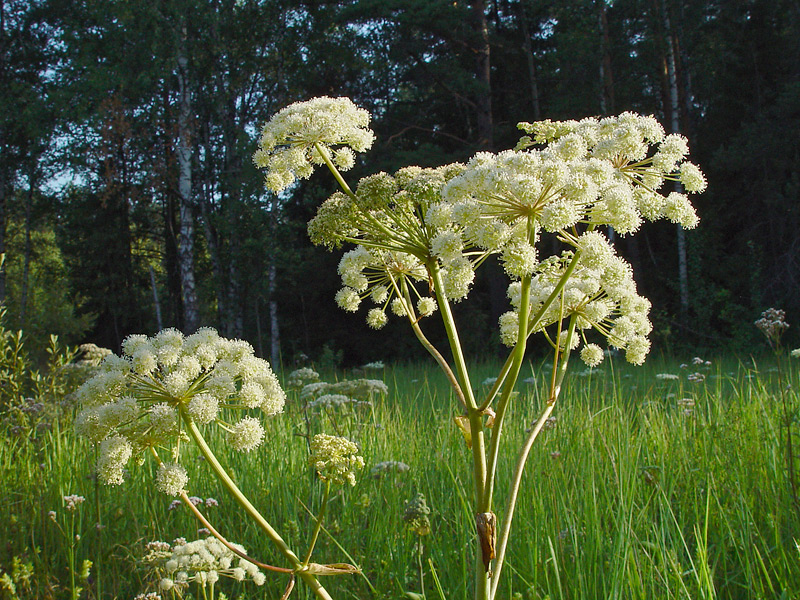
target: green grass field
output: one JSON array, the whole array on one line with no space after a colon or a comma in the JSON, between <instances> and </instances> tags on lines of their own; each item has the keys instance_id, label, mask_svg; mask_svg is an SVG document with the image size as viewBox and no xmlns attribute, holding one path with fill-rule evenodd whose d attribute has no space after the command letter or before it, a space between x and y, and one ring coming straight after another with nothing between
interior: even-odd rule
<instances>
[{"instance_id":1,"label":"green grass field","mask_svg":"<svg viewBox=\"0 0 800 600\"><path fill-rule=\"evenodd\" d=\"M729 360L698 367L655 358L639 369L613 359L590 373L574 363L552 424L537 440L526 471L499 598L534 600L800 598L800 526L786 467L786 436L779 388L791 376L797 390L797 360L780 385L775 371ZM304 552L313 522L305 507L317 508L323 489L307 465L306 433L327 432L357 439L367 464L354 488L334 491L315 556L316 562L353 562L364 574L323 578L334 598L403 598L406 591L437 598L431 564L448 599L469 598L472 583L474 522L468 499L471 489L469 453L453 418L457 413L444 378L430 365L392 365L371 377L383 377L391 393L356 412L305 415L296 402L269 422L267 443L250 456L227 451L222 440L211 438L217 454L249 497L297 552ZM94 563L82 598L128 599L145 590L148 572L137 562L147 541L204 537L186 507L169 510L171 499L154 490L152 460L131 468L125 484L115 488L98 486L92 476L94 449L73 435L68 412L47 431L12 433L8 426L0 434L0 516L3 526L0 569L12 576L14 556L34 567L28 586L18 581L16 596L0 581L0 598L70 598L69 553L72 546L77 565L87 558ZM189 494L220 501L205 512L217 528L262 561L283 566L279 555L244 518L198 458L192 471ZM517 445L541 407L546 371L531 363L524 369L505 432L509 440L499 476L498 517L499 521ZM287 576L269 573L264 587L234 583L216 588L231 598L281 598ZM431 509L432 533L419 539L402 520L405 501L422 491ZM370 467L390 459L410 465L408 472L371 476ZM66 512L62 496L79 493L88 500L74 513ZM475 388L497 368L488 363L476 369ZM420 588L417 541L421 540L424 590ZM700 370L705 380L691 383L686 375ZM71 515L80 540L68 536ZM291 597L312 597L301 585Z\"/></svg>"}]
</instances>

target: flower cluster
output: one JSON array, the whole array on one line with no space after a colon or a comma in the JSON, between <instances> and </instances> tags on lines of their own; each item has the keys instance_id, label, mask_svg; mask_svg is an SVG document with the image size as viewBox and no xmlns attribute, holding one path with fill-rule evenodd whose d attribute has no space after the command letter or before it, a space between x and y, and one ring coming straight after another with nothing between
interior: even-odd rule
<instances>
[{"instance_id":1,"label":"flower cluster","mask_svg":"<svg viewBox=\"0 0 800 600\"><path fill-rule=\"evenodd\" d=\"M85 502L85 497L73 494L73 495L62 496L66 505L66 509L71 512L76 511L78 506Z\"/></svg>"},{"instance_id":2,"label":"flower cluster","mask_svg":"<svg viewBox=\"0 0 800 600\"><path fill-rule=\"evenodd\" d=\"M191 583L196 583L203 587L217 582L221 576L238 581L250 580L260 586L264 584L266 578L256 565L236 555L215 537L210 536L204 539L199 539L188 543L183 539L178 539L171 545L164 542L151 542L147 544L145 557L142 561L154 568L160 577L158 587L163 592L185 588ZM244 555L246 550L237 544L231 544Z\"/></svg>"},{"instance_id":3,"label":"flower cluster","mask_svg":"<svg viewBox=\"0 0 800 600\"><path fill-rule=\"evenodd\" d=\"M404 473L409 471L411 467L407 464L401 461L395 461L391 460L377 463L370 470L370 475L374 478L379 479L385 474L392 472L399 473Z\"/></svg>"},{"instance_id":4,"label":"flower cluster","mask_svg":"<svg viewBox=\"0 0 800 600\"><path fill-rule=\"evenodd\" d=\"M288 187L298 178L304 179L310 177L316 165L320 165L330 159L339 170L345 171L353 167L355 162L355 152L364 152L372 146L375 134L368 128L370 116L366 110L358 108L349 98L320 97L308 101L291 104L277 113L263 128L258 149L253 158L255 165L267 171L265 178L266 187L277 193Z\"/></svg>"},{"instance_id":5,"label":"flower cluster","mask_svg":"<svg viewBox=\"0 0 800 600\"><path fill-rule=\"evenodd\" d=\"M388 393L388 387L382 380L368 379L356 379L354 380L344 380L336 383L318 382L306 384L302 389L300 393L300 399L306 401L328 395L344 396L352 400L370 401L376 396L386 396Z\"/></svg>"},{"instance_id":6,"label":"flower cluster","mask_svg":"<svg viewBox=\"0 0 800 600\"><path fill-rule=\"evenodd\" d=\"M511 280L539 276L537 284L556 285L547 273L553 266L540 258L537 247L541 230L555 234L582 255L581 282L563 293L573 309L582 306L579 329L598 326L614 347L624 348L630 361L639 364L648 350L647 301L636 294L629 266L595 229L609 226L622 235L636 232L644 220L668 219L690 229L699 221L686 193L660 193L666 181L681 182L688 193L703 192L707 182L697 166L687 161L688 145L682 135L668 135L654 118L625 113L616 117L519 125L533 137L524 139L515 149L497 153L480 152L465 165L457 163L432 169L407 167L392 175L381 173L362 179L354 192L337 192L322 205L308 227L312 242L334 248L347 241L358 246L343 256L338 269L344 286L336 295L336 303L344 310L355 312L367 297L378 305L367 312L367 323L376 330L387 322L387 309L415 321L434 312L442 301L456 302L466 297L475 278L475 270L489 254L497 254ZM591 367L599 363L603 355L598 345L586 344L581 354ZM501 324L505 343L514 342L513 313L508 313ZM546 316L537 325L541 327L554 322ZM429 295L417 290L417 285L430 289ZM551 312L560 306L550 298Z\"/></svg>"},{"instance_id":7,"label":"flower cluster","mask_svg":"<svg viewBox=\"0 0 800 600\"><path fill-rule=\"evenodd\" d=\"M442 203L441 192L445 183L463 171L464 165L454 164L438 168L405 167L392 175L382 173L361 179L353 197L337 192L320 207L315 218L309 224L309 234L314 243L335 247L346 241L359 245L343 256L338 268L344 286L336 295L337 304L345 310L355 312L363 299L369 298L378 306L368 312L367 321L372 328L380 328L387 322L386 311L389 307L393 313L414 319L431 315L437 308L437 300L419 291L416 284L429 284L431 265L438 260L433 253L435 248L441 255L439 262L446 297L455 301L465 297L474 278L474 265L480 258L460 247L447 249L446 238L451 226L447 219L430 212L431 207Z\"/></svg>"},{"instance_id":8,"label":"flower cluster","mask_svg":"<svg viewBox=\"0 0 800 600\"><path fill-rule=\"evenodd\" d=\"M762 313L761 318L754 322L755 325L767 338L770 344L777 344L785 331L790 326L786 320L785 310L770 308Z\"/></svg>"},{"instance_id":9,"label":"flower cluster","mask_svg":"<svg viewBox=\"0 0 800 600\"><path fill-rule=\"evenodd\" d=\"M530 312L536 320L530 324L530 330L547 332L545 328L564 319L575 317L576 330L580 333L571 338L572 349L576 349L583 339L585 344L580 355L583 361L591 367L598 366L605 355L597 344L586 344L585 332L593 328L606 338L612 347L626 350L626 359L633 364L642 364L650 347L647 337L652 328L649 318L650 301L638 295L629 264L619 257L603 234L591 230L578 237L565 237L579 252L568 251L540 262L532 279L530 299ZM500 317L501 337L506 345L512 346L517 342L521 301L521 282L511 282L508 293L513 309ZM571 267L572 271L555 300L549 300L563 280L565 272ZM566 340L557 340L562 345Z\"/></svg>"},{"instance_id":10,"label":"flower cluster","mask_svg":"<svg viewBox=\"0 0 800 600\"><path fill-rule=\"evenodd\" d=\"M358 454L359 450L355 443L342 437L332 436L325 434L317 434L312 438L310 452L309 463L315 470L322 480L337 484L343 484L355 485L355 471L362 469L365 463L362 457Z\"/></svg>"},{"instance_id":11,"label":"flower cluster","mask_svg":"<svg viewBox=\"0 0 800 600\"><path fill-rule=\"evenodd\" d=\"M228 442L234 450L247 452L255 448L263 441L264 430L259 420L251 416L231 421L237 410L258 409L267 417L282 412L286 396L268 363L254 355L253 349L246 341L222 339L214 329L204 328L187 337L174 329L164 330L152 337L133 335L124 340L122 357L111 353L104 360L97 374L75 392L83 408L75 420L75 431L99 446L98 475L107 484L122 484L124 468L134 454L156 447L171 447L174 462L178 460L182 423L205 424L214 423L226 431ZM188 474L178 462L159 463L156 479L157 488L171 495L178 495L187 486Z\"/></svg>"},{"instance_id":12,"label":"flower cluster","mask_svg":"<svg viewBox=\"0 0 800 600\"><path fill-rule=\"evenodd\" d=\"M371 405L371 401L365 401L357 400L341 394L323 394L307 404L307 407L312 410L317 409L322 410L340 408L350 405L355 406L367 406Z\"/></svg>"},{"instance_id":13,"label":"flower cluster","mask_svg":"<svg viewBox=\"0 0 800 600\"><path fill-rule=\"evenodd\" d=\"M295 370L290 373L287 379L286 384L287 389L302 389L307 383L319 381L319 373L308 367L304 367Z\"/></svg>"}]
</instances>

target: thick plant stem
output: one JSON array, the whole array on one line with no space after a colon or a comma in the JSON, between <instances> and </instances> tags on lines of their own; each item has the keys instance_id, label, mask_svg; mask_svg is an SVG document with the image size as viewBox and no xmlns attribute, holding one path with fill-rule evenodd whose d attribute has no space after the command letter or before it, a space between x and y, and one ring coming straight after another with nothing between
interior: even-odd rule
<instances>
[{"instance_id":1,"label":"thick plant stem","mask_svg":"<svg viewBox=\"0 0 800 600\"><path fill-rule=\"evenodd\" d=\"M489 454L487 470L486 491L486 502L491 507L493 496L495 475L496 471L505 413L510 401L524 358L527 339L527 329L530 313L531 276L522 277L521 288L521 298L518 323L519 327L518 339L513 352L511 365L507 373L505 385L498 403L489 448Z\"/></svg>"},{"instance_id":2,"label":"thick plant stem","mask_svg":"<svg viewBox=\"0 0 800 600\"><path fill-rule=\"evenodd\" d=\"M219 480L236 501L271 540L283 556L288 559L299 576L311 589L316 596L323 600L332 600L331 596L313 575L305 571L306 567L288 546L278 533L272 527L242 492L221 465L194 422L182 408L181 413L188 432Z\"/></svg>"},{"instance_id":3,"label":"thick plant stem","mask_svg":"<svg viewBox=\"0 0 800 600\"><path fill-rule=\"evenodd\" d=\"M530 451L541 430L554 409L561 390L562 383L565 376L570 354L570 347L575 328L575 315L570 318L565 346L565 350L557 369L545 409L528 434L519 453L517 461L514 469L502 526L498 536L494 569L494 574L491 585L490 600L495 598L503 566L521 481Z\"/></svg>"},{"instance_id":4,"label":"thick plant stem","mask_svg":"<svg viewBox=\"0 0 800 600\"><path fill-rule=\"evenodd\" d=\"M456 327L437 264L433 262L428 268L449 342L457 375L464 395L470 427L473 464L473 482L475 494L475 514L485 513L491 511L486 492L487 483L485 439L483 429L483 412L479 410L475 401L463 352ZM475 582L475 600L489 600L490 588L490 577L482 559L482 539L476 535Z\"/></svg>"}]
</instances>

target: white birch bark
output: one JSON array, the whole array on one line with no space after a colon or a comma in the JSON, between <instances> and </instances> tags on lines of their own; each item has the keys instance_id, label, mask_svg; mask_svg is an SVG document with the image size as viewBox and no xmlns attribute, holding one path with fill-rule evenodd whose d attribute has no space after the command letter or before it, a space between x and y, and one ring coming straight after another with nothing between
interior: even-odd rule
<instances>
[{"instance_id":1,"label":"white birch bark","mask_svg":"<svg viewBox=\"0 0 800 600\"><path fill-rule=\"evenodd\" d=\"M177 153L179 172L178 186L180 207L179 213L178 260L179 264L184 315L184 331L191 334L199 328L199 311L194 272L194 217L192 207L192 188L191 111L191 92L189 87L188 58L186 54L184 30L177 58L177 75L179 88L178 143Z\"/></svg>"},{"instance_id":2,"label":"white birch bark","mask_svg":"<svg viewBox=\"0 0 800 600\"><path fill-rule=\"evenodd\" d=\"M666 39L667 61L667 70L670 98L670 125L672 133L680 133L678 79L677 74L675 44L666 0L661 1ZM681 225L677 225L677 242L679 277L679 286L681 313L684 321L688 313L689 303L689 290L686 241L685 231ZM680 191L680 184L675 182L676 191Z\"/></svg>"}]
</instances>

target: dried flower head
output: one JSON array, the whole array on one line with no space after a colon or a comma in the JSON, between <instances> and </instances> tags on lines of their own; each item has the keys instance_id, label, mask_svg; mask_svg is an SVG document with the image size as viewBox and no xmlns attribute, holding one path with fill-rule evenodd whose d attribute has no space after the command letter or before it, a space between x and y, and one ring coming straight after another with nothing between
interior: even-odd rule
<instances>
[{"instance_id":1,"label":"dried flower head","mask_svg":"<svg viewBox=\"0 0 800 600\"><path fill-rule=\"evenodd\" d=\"M755 321L755 325L767 338L770 344L774 346L780 343L780 339L789 325L786 321L785 311L780 309L770 308L762 313L761 318Z\"/></svg>"}]
</instances>

